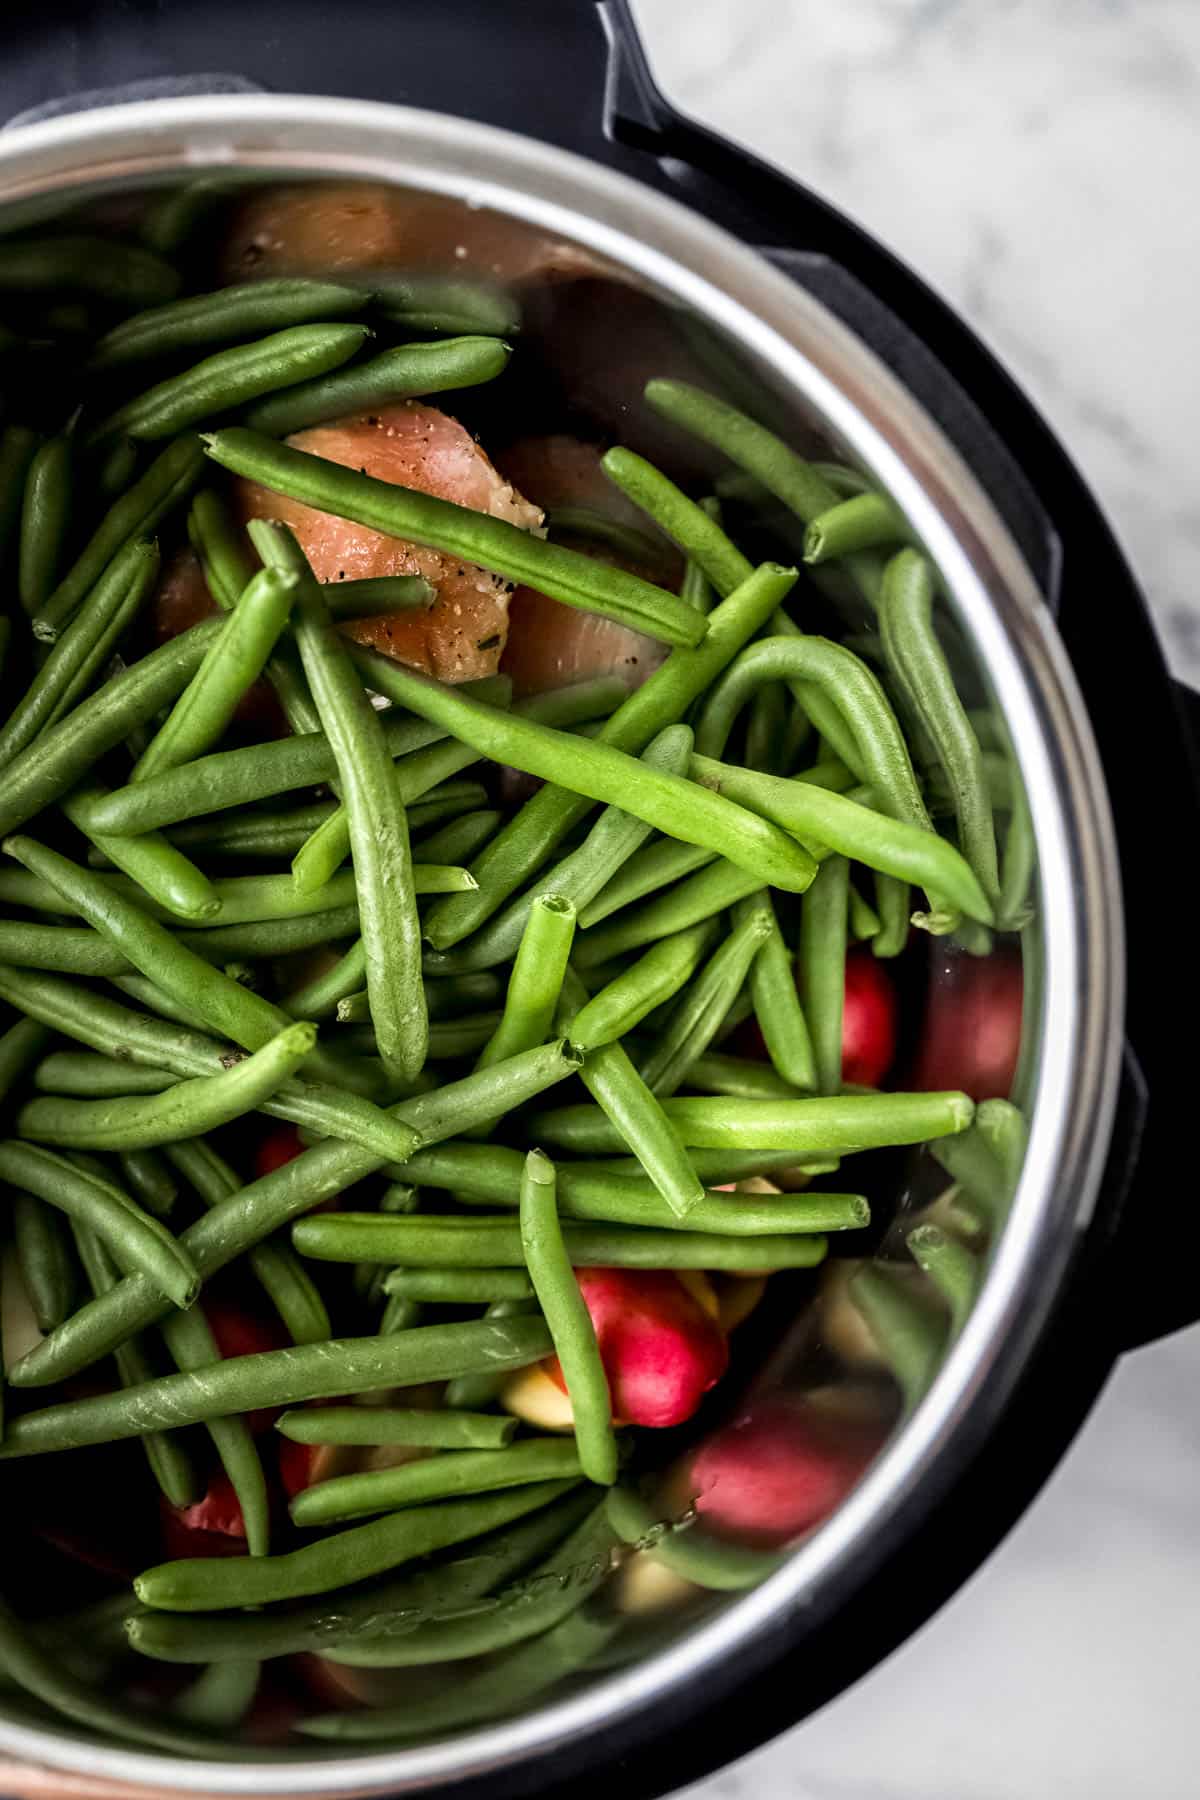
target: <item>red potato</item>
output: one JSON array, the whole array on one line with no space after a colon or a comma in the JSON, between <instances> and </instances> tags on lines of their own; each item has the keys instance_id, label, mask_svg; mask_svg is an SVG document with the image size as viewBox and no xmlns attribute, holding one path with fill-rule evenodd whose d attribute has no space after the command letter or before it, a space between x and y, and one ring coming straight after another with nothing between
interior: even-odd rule
<instances>
[{"instance_id":1,"label":"red potato","mask_svg":"<svg viewBox=\"0 0 1200 1800\"><path fill-rule=\"evenodd\" d=\"M163 1499L161 1513L165 1553L169 1558L218 1557L245 1554L246 1530L239 1502L227 1475L219 1469L211 1478L205 1495L190 1507L176 1508Z\"/></svg>"},{"instance_id":2,"label":"red potato","mask_svg":"<svg viewBox=\"0 0 1200 1800\"><path fill-rule=\"evenodd\" d=\"M775 1548L815 1528L832 1512L860 1477L878 1446L877 1430L866 1430L860 1421L806 1404L805 1399L779 1397L759 1401L700 1447L688 1464L687 1481L700 1522L712 1533L755 1547Z\"/></svg>"},{"instance_id":3,"label":"red potato","mask_svg":"<svg viewBox=\"0 0 1200 1800\"><path fill-rule=\"evenodd\" d=\"M619 674L633 687L639 685L665 659L665 645L598 615L570 609L528 587L517 587L510 600L508 640L500 666L513 680L518 697L601 675ZM662 546L659 557L639 562L623 558L603 546L571 545L673 590L678 585L683 563L672 545L658 537L644 514L606 477L601 466L602 449L565 434L520 439L498 457L499 466L516 487L543 509L567 506L587 506L617 523L635 527Z\"/></svg>"},{"instance_id":4,"label":"red potato","mask_svg":"<svg viewBox=\"0 0 1200 1800\"><path fill-rule=\"evenodd\" d=\"M575 1272L591 1317L610 1389L614 1418L624 1423L661 1428L679 1424L690 1417L727 1368L728 1350L725 1336L716 1320L674 1274L666 1272L591 1268ZM565 1392L565 1383L556 1358L544 1365L552 1380Z\"/></svg>"},{"instance_id":5,"label":"red potato","mask_svg":"<svg viewBox=\"0 0 1200 1800\"><path fill-rule=\"evenodd\" d=\"M270 1128L259 1141L254 1154L253 1166L255 1179L260 1179L275 1172L300 1155L304 1147L301 1141L298 1127L287 1122Z\"/></svg>"},{"instance_id":6,"label":"red potato","mask_svg":"<svg viewBox=\"0 0 1200 1800\"><path fill-rule=\"evenodd\" d=\"M267 187L254 192L237 207L230 220L220 261L220 280L232 282L291 274L309 274L330 280L357 270L451 273L467 279L516 284L533 278L556 280L598 271L605 265L582 248L452 197L421 193L380 183L322 182Z\"/></svg>"},{"instance_id":7,"label":"red potato","mask_svg":"<svg viewBox=\"0 0 1200 1800\"><path fill-rule=\"evenodd\" d=\"M898 1017L897 997L893 980L881 962L866 950L853 950L846 958L842 1048L842 1082L878 1087L894 1063L897 1041Z\"/></svg>"},{"instance_id":8,"label":"red potato","mask_svg":"<svg viewBox=\"0 0 1200 1800\"><path fill-rule=\"evenodd\" d=\"M443 681L456 683L495 674L508 632L509 584L501 577L458 558L393 537L274 494L249 481L234 484L235 503L242 517L280 519L293 529L320 581L420 574L438 590L431 608L367 618L348 628L351 637ZM539 526L542 515L497 470L462 425L436 408L411 401L368 416L301 431L288 440L294 447L389 482L447 499L528 529Z\"/></svg>"},{"instance_id":9,"label":"red potato","mask_svg":"<svg viewBox=\"0 0 1200 1800\"><path fill-rule=\"evenodd\" d=\"M919 1091L958 1087L977 1101L1010 1096L1020 1048L1023 1000L1023 973L1020 952L1000 947L984 958L940 946L935 948L921 1039L909 1085Z\"/></svg>"}]
</instances>

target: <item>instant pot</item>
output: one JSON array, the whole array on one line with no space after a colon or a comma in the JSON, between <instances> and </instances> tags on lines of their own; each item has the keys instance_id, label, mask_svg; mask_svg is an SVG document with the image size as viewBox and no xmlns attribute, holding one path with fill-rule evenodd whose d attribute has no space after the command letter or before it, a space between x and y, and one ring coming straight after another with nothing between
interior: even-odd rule
<instances>
[{"instance_id":1,"label":"instant pot","mask_svg":"<svg viewBox=\"0 0 1200 1800\"><path fill-rule=\"evenodd\" d=\"M1191 889L1200 814L1196 697L1172 684L1135 581L1097 505L1045 423L967 326L891 254L812 193L673 110L655 87L625 0L414 0L384 8L370 0L257 0L8 0L0 68L0 230L15 229L78 205L211 174L384 181L430 197L430 216L487 222L490 244L553 243L553 317L562 342L585 338L614 286L634 293L655 322L642 349L686 341L716 386L804 448L818 442L892 494L935 562L963 644L1010 737L1029 799L1038 847L1036 990L1026 1084L1032 1130L1023 1173L971 1315L927 1393L837 1512L753 1592L728 1597L672 1641L650 1640L636 1660L578 1682L542 1707L446 1742L330 1760L182 1763L0 1716L5 1791L269 1793L510 1795L674 1790L807 1715L887 1655L968 1577L1026 1507L1065 1450L1119 1355L1194 1318L1200 1229L1183 1151L1192 1098L1177 1040L1200 1000L1195 957L1167 935ZM609 431L643 448L650 422L625 401ZM604 387L600 354L563 379ZM603 356L642 354L602 328ZM779 1348L755 1382L782 1379ZM795 69L795 103L804 106L805 69Z\"/></svg>"}]
</instances>

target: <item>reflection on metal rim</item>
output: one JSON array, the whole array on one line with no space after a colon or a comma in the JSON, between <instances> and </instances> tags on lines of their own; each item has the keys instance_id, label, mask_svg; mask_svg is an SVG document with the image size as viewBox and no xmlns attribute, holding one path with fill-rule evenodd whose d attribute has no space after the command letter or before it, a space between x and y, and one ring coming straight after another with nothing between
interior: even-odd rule
<instances>
[{"instance_id":1,"label":"reflection on metal rim","mask_svg":"<svg viewBox=\"0 0 1200 1800\"><path fill-rule=\"evenodd\" d=\"M1032 807L1047 912L1040 1062L1030 1145L1016 1200L973 1315L923 1404L857 1490L777 1575L665 1653L545 1711L438 1746L348 1760L278 1764L178 1763L3 1723L0 1745L32 1761L164 1787L219 1793L412 1791L520 1762L660 1704L670 1692L740 1655L768 1623L801 1610L818 1625L946 1488L988 1431L1052 1311L1079 1232L1089 1217L1108 1148L1122 1019L1124 955L1115 847L1098 759L1072 673L1030 576L987 498L927 416L871 354L813 300L732 238L675 203L602 168L505 132L404 108L308 98L237 96L137 104L17 129L0 141L0 205L22 222L43 210L47 196L145 182L160 173L218 168L373 178L464 198L576 241L729 337L773 387L821 417L831 439L893 495L942 572L956 613L984 663L1011 732Z\"/></svg>"}]
</instances>

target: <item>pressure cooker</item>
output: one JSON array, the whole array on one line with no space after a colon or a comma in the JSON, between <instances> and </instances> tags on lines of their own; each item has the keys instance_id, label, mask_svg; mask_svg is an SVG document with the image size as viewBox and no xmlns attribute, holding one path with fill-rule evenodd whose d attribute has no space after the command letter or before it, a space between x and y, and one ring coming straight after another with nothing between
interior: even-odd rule
<instances>
[{"instance_id":1,"label":"pressure cooker","mask_svg":"<svg viewBox=\"0 0 1200 1800\"><path fill-rule=\"evenodd\" d=\"M1193 1319L1200 1232L1183 1166L1187 1066L1164 1014L1160 960L1170 953L1169 1012L1186 1019L1200 997L1196 968L1164 945L1163 885L1186 881L1200 823L1196 697L1171 682L1133 573L1068 454L992 354L916 274L817 195L673 109L656 87L625 0L529 0L514 10L479 0L232 5L231 0L11 0L2 22L0 232L208 177L363 180L422 195L450 238L483 222L499 262L536 240L554 244L554 311L563 344L586 342L613 289L633 294L648 340L598 327L598 351L563 363L568 404L595 400L617 358L650 375L657 346L684 338L725 393L790 440L854 466L890 495L936 566L956 627L1014 748L1037 839L1036 988L1028 987L1023 1093L1031 1128L1023 1169L969 1318L925 1393L835 1512L752 1591L726 1595L674 1636L649 1633L638 1656L578 1679L540 1704L450 1739L351 1756L180 1762L31 1721L0 1698L0 1746L12 1765L0 1786L40 1791L348 1794L660 1793L683 1785L805 1717L889 1654L967 1579L1036 1496L1122 1354ZM651 428L620 384L609 431L638 447ZM794 1378L794 1356L776 1342L750 1380L759 1387Z\"/></svg>"}]
</instances>

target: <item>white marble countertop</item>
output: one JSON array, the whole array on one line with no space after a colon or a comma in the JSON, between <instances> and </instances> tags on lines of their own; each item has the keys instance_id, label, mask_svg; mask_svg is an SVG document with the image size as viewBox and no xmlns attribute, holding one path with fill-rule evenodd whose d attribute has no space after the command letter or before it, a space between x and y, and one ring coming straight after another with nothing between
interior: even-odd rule
<instances>
[{"instance_id":1,"label":"white marble countertop","mask_svg":"<svg viewBox=\"0 0 1200 1800\"><path fill-rule=\"evenodd\" d=\"M633 0L657 74L677 104L797 174L884 239L967 315L1042 405L1102 497L1145 585L1177 672L1200 684L1200 503L1195 436L1200 410L1200 361L1195 352L1200 236L1195 177L1200 164L1200 7L1195 0L700 0ZM891 1660L810 1722L688 1793L688 1800L1129 1800L1196 1800L1200 1779L1192 1737L1196 1627L1200 1597L1200 1334L1192 1330L1127 1360L1040 1501L963 1593Z\"/></svg>"}]
</instances>

